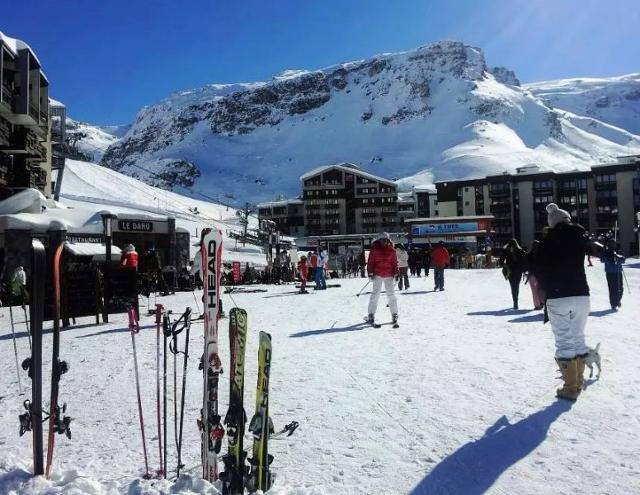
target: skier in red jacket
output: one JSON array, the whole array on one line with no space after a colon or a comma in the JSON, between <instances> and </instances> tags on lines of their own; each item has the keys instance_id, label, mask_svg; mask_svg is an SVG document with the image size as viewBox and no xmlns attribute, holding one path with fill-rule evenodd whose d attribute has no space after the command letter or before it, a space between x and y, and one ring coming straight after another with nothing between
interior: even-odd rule
<instances>
[{"instance_id":1,"label":"skier in red jacket","mask_svg":"<svg viewBox=\"0 0 640 495\"><path fill-rule=\"evenodd\" d=\"M300 259L297 266L301 282L300 293L307 294L308 292L306 289L308 270L309 268L307 262L307 257L303 255Z\"/></svg>"},{"instance_id":2,"label":"skier in red jacket","mask_svg":"<svg viewBox=\"0 0 640 495\"><path fill-rule=\"evenodd\" d=\"M121 254L121 259L120 266L123 267L132 269L137 270L138 264L138 254L135 249L135 248L132 244L128 244L124 249Z\"/></svg>"},{"instance_id":3,"label":"skier in red jacket","mask_svg":"<svg viewBox=\"0 0 640 495\"><path fill-rule=\"evenodd\" d=\"M368 274L373 282L373 287L368 307L368 323L373 324L382 286L384 285L388 301L392 316L393 323L396 324L398 319L398 311L397 300L394 291L395 278L399 273L397 257L394 247L387 233L382 233L373 242L370 251L367 266Z\"/></svg>"},{"instance_id":4,"label":"skier in red jacket","mask_svg":"<svg viewBox=\"0 0 640 495\"><path fill-rule=\"evenodd\" d=\"M443 291L444 289L444 269L448 267L450 262L450 256L448 251L444 245L444 241L440 241L434 249L433 249L431 257L431 264L434 269L435 286L434 291L438 290Z\"/></svg>"}]
</instances>

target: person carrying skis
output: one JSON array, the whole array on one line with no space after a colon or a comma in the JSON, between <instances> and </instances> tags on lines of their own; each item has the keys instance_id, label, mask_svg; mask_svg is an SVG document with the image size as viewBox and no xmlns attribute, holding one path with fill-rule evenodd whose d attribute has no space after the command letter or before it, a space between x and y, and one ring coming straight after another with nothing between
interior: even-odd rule
<instances>
[{"instance_id":1,"label":"person carrying skis","mask_svg":"<svg viewBox=\"0 0 640 495\"><path fill-rule=\"evenodd\" d=\"M390 239L389 234L383 232L372 243L367 265L368 276L372 279L372 291L368 306L368 314L367 323L374 324L377 306L382 286L384 285L394 325L398 320L398 310L397 299L394 292L395 277L399 274L396 252Z\"/></svg>"},{"instance_id":2,"label":"person carrying skis","mask_svg":"<svg viewBox=\"0 0 640 495\"><path fill-rule=\"evenodd\" d=\"M623 293L623 265L626 259L615 251L615 240L610 240L600 255L600 260L604 264L609 294L609 299L612 310L617 310L621 305L621 300Z\"/></svg>"},{"instance_id":3,"label":"person carrying skis","mask_svg":"<svg viewBox=\"0 0 640 495\"><path fill-rule=\"evenodd\" d=\"M133 244L128 244L122 252L121 257L120 266L136 270L137 272L138 264L138 255Z\"/></svg>"},{"instance_id":4,"label":"person carrying skis","mask_svg":"<svg viewBox=\"0 0 640 495\"><path fill-rule=\"evenodd\" d=\"M450 256L448 251L445 246L443 241L440 241L432 251L431 256L431 262L434 272L435 286L433 291L444 291L444 270L449 266L450 260Z\"/></svg>"},{"instance_id":5,"label":"person carrying skis","mask_svg":"<svg viewBox=\"0 0 640 495\"><path fill-rule=\"evenodd\" d=\"M398 243L395 247L396 254L398 262L399 272L399 279L398 286L399 290L408 289L410 288L408 273L408 263L409 257L408 253L402 244Z\"/></svg>"},{"instance_id":6,"label":"person carrying skis","mask_svg":"<svg viewBox=\"0 0 640 495\"><path fill-rule=\"evenodd\" d=\"M511 239L507 244L498 263L502 266L502 272L505 278L509 281L513 303L513 309L518 310L519 285L525 270L525 263L526 253L521 247L516 239Z\"/></svg>"},{"instance_id":7,"label":"person carrying skis","mask_svg":"<svg viewBox=\"0 0 640 495\"><path fill-rule=\"evenodd\" d=\"M585 272L585 253L590 242L582 226L572 223L568 212L559 208L555 203L549 203L547 207L549 231L541 241L537 252L533 260L533 269L546 296L546 307L554 336L556 349L555 358L562 374L563 386L556 391L557 397L569 400L576 400L582 389L584 381L583 376L588 349L585 340L585 329L590 309L590 293Z\"/></svg>"},{"instance_id":8,"label":"person carrying skis","mask_svg":"<svg viewBox=\"0 0 640 495\"><path fill-rule=\"evenodd\" d=\"M300 291L301 294L307 294L308 292L306 289L308 269L307 258L305 255L301 256L297 266L301 282Z\"/></svg>"}]
</instances>

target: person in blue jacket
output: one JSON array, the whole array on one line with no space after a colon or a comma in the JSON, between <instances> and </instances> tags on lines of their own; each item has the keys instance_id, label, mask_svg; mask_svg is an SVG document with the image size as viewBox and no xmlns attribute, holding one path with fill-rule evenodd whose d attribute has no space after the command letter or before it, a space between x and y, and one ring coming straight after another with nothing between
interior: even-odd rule
<instances>
[{"instance_id":1,"label":"person in blue jacket","mask_svg":"<svg viewBox=\"0 0 640 495\"><path fill-rule=\"evenodd\" d=\"M610 305L612 310L615 310L621 306L621 300L623 293L623 265L625 262L625 258L616 252L614 243L610 242L601 253L600 258L601 262L604 263L606 277L608 285Z\"/></svg>"}]
</instances>

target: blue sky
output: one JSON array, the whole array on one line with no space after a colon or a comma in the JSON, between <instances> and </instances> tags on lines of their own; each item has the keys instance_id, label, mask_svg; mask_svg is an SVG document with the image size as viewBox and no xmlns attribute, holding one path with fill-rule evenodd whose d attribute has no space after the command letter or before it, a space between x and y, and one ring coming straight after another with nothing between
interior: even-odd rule
<instances>
[{"instance_id":1,"label":"blue sky","mask_svg":"<svg viewBox=\"0 0 640 495\"><path fill-rule=\"evenodd\" d=\"M640 71L640 0L242 0L86 0L22 0L1 11L0 31L28 42L37 53L51 82L51 95L67 104L73 117L100 124L130 123L141 106L151 104L177 90L200 86L208 83L264 80L285 69L313 69L384 52L401 51L442 39L458 39L484 49L488 64L511 67L523 82L568 77L617 75Z\"/></svg>"}]
</instances>

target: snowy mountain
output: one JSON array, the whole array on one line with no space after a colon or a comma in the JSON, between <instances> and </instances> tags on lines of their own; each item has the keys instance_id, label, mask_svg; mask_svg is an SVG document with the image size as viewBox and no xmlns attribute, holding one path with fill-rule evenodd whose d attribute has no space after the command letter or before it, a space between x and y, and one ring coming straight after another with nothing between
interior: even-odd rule
<instances>
[{"instance_id":1,"label":"snowy mountain","mask_svg":"<svg viewBox=\"0 0 640 495\"><path fill-rule=\"evenodd\" d=\"M71 157L81 159L92 162L99 162L107 149L118 141L125 133L130 126L111 126L101 127L75 120L71 118L66 118L66 139Z\"/></svg>"},{"instance_id":2,"label":"snowy mountain","mask_svg":"<svg viewBox=\"0 0 640 495\"><path fill-rule=\"evenodd\" d=\"M403 53L381 55L365 60L346 63L315 71L285 71L268 82L209 86L175 94L157 104L141 110L128 133L108 148L101 164L167 188L192 187L205 193L223 193L232 198L244 198L249 190L254 200L269 199L278 194L299 194L299 175L318 165L342 161L356 162L369 172L399 179L404 188L438 179L458 178L496 173L533 163L554 170L580 169L599 162L613 160L616 156L640 152L640 137L590 116L553 108L531 89L520 87L514 72L504 68L488 68L481 50L458 42L441 42Z\"/></svg>"},{"instance_id":3,"label":"snowy mountain","mask_svg":"<svg viewBox=\"0 0 640 495\"><path fill-rule=\"evenodd\" d=\"M574 113L591 117L626 130L636 135L640 135L640 73L617 77L605 78L588 78L566 79L528 84L524 86L536 96L543 99L549 106Z\"/></svg>"}]
</instances>

